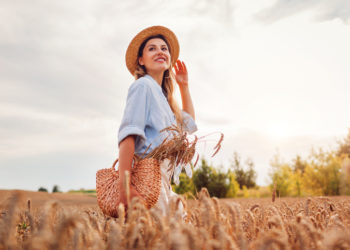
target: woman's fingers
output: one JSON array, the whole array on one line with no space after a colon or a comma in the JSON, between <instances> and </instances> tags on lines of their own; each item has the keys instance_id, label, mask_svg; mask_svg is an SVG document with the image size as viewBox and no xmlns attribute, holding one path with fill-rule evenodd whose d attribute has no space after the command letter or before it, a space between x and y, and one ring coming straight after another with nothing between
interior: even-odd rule
<instances>
[{"instance_id":1,"label":"woman's fingers","mask_svg":"<svg viewBox=\"0 0 350 250\"><path fill-rule=\"evenodd\" d=\"M179 71L186 73L187 73L187 69L185 63L183 61L177 60L174 66L174 67L176 71L177 74Z\"/></svg>"},{"instance_id":2,"label":"woman's fingers","mask_svg":"<svg viewBox=\"0 0 350 250\"><path fill-rule=\"evenodd\" d=\"M181 72L182 70L183 72L183 68L182 63L180 60L177 60L177 66Z\"/></svg>"},{"instance_id":3,"label":"woman's fingers","mask_svg":"<svg viewBox=\"0 0 350 250\"><path fill-rule=\"evenodd\" d=\"M141 194L134 188L136 187L131 187L131 199L129 200L132 200L132 198L137 197L141 202L142 203L146 206L147 206L145 199L141 196Z\"/></svg>"},{"instance_id":4,"label":"woman's fingers","mask_svg":"<svg viewBox=\"0 0 350 250\"><path fill-rule=\"evenodd\" d=\"M172 67L174 67L176 73L178 73L179 70L176 64Z\"/></svg>"},{"instance_id":5,"label":"woman's fingers","mask_svg":"<svg viewBox=\"0 0 350 250\"><path fill-rule=\"evenodd\" d=\"M183 61L184 72L187 73L187 68L184 62Z\"/></svg>"}]
</instances>

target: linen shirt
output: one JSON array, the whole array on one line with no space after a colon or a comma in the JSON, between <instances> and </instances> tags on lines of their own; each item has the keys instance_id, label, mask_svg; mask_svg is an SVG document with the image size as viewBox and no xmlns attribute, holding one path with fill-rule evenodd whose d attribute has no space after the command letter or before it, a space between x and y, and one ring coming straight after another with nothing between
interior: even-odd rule
<instances>
[{"instance_id":1,"label":"linen shirt","mask_svg":"<svg viewBox=\"0 0 350 250\"><path fill-rule=\"evenodd\" d=\"M168 134L167 132L160 133L161 130L172 125L176 124L176 119L163 92L161 87L150 75L146 74L145 76L138 79L129 87L125 109L118 135L118 146L124 138L130 135L136 135L135 146L135 153L139 156L143 155L148 146L152 144L146 153L150 152L155 148L160 145ZM191 134L197 130L197 126L193 118L189 114L182 110L183 120L183 129Z\"/></svg>"}]
</instances>

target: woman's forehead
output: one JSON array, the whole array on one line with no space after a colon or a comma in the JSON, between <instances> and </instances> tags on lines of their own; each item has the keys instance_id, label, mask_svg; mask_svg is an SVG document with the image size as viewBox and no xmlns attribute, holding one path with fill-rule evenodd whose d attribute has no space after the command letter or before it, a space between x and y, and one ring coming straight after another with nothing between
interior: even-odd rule
<instances>
[{"instance_id":1,"label":"woman's forehead","mask_svg":"<svg viewBox=\"0 0 350 250\"><path fill-rule=\"evenodd\" d=\"M163 39L159 38L153 38L151 39L147 42L145 47L152 46L163 46L163 45L167 46L166 42Z\"/></svg>"}]
</instances>

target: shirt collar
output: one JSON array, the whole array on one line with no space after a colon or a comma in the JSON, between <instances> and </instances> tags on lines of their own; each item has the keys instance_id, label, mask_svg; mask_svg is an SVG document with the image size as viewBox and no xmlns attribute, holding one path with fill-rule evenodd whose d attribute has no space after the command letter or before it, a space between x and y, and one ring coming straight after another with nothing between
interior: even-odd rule
<instances>
[{"instance_id":1,"label":"shirt collar","mask_svg":"<svg viewBox=\"0 0 350 250\"><path fill-rule=\"evenodd\" d=\"M148 74L147 74L144 76L152 81L150 82L153 82L161 92L162 90L162 89L160 85L156 82L157 81L152 78L154 77L152 77Z\"/></svg>"},{"instance_id":2,"label":"shirt collar","mask_svg":"<svg viewBox=\"0 0 350 250\"><path fill-rule=\"evenodd\" d=\"M160 85L155 81L153 77L152 77L148 74L146 74L145 77L147 78L157 86L156 88L163 94L166 99L167 99L167 95Z\"/></svg>"}]
</instances>

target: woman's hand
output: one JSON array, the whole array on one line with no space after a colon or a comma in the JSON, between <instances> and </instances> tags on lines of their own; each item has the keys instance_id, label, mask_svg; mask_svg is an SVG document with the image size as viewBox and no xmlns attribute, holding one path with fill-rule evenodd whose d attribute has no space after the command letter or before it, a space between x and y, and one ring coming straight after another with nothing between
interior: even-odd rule
<instances>
[{"instance_id":1,"label":"woman's hand","mask_svg":"<svg viewBox=\"0 0 350 250\"><path fill-rule=\"evenodd\" d=\"M180 89L183 87L187 87L188 85L188 74L187 69L184 62L179 60L177 60L174 66L175 72L175 77L176 81L178 84Z\"/></svg>"},{"instance_id":2,"label":"woman's hand","mask_svg":"<svg viewBox=\"0 0 350 250\"><path fill-rule=\"evenodd\" d=\"M138 197L140 200L140 201L144 203L144 199L143 198L139 193L134 187L135 186L130 185L130 189L129 187L130 193L130 203L134 197ZM120 192L120 203L124 204L125 208L129 207L128 206L128 202L127 198L126 191L125 189L121 189Z\"/></svg>"}]
</instances>

